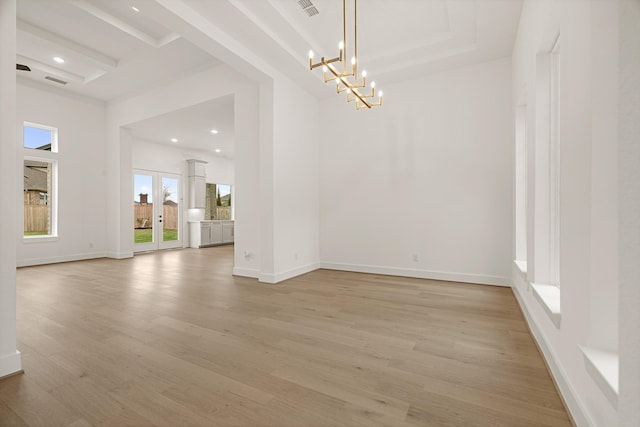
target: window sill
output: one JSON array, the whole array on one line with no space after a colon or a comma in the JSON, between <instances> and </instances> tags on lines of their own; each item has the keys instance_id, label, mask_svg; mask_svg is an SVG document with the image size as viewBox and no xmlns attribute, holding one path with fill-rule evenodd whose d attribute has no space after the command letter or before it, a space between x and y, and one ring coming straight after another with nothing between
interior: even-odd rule
<instances>
[{"instance_id":1,"label":"window sill","mask_svg":"<svg viewBox=\"0 0 640 427\"><path fill-rule=\"evenodd\" d=\"M603 393L607 398L614 408L617 408L619 376L619 369L618 354L613 352L605 351L593 348L579 346L584 356L586 370Z\"/></svg>"},{"instance_id":2,"label":"window sill","mask_svg":"<svg viewBox=\"0 0 640 427\"><path fill-rule=\"evenodd\" d=\"M526 276L527 272L527 263L526 261L518 260L514 260L514 262L520 271Z\"/></svg>"},{"instance_id":3,"label":"window sill","mask_svg":"<svg viewBox=\"0 0 640 427\"><path fill-rule=\"evenodd\" d=\"M550 318L553 324L560 329L561 319L560 291L559 287L553 285L530 283L536 298L541 304Z\"/></svg>"},{"instance_id":4,"label":"window sill","mask_svg":"<svg viewBox=\"0 0 640 427\"><path fill-rule=\"evenodd\" d=\"M23 242L26 243L41 243L58 241L58 236L52 236L46 235L48 236L23 236Z\"/></svg>"}]
</instances>

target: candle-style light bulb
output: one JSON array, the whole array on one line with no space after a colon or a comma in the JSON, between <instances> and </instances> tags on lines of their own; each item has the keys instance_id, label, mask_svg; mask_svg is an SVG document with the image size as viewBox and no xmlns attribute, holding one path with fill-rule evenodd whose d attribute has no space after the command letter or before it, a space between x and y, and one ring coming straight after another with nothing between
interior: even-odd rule
<instances>
[{"instance_id":1,"label":"candle-style light bulb","mask_svg":"<svg viewBox=\"0 0 640 427\"><path fill-rule=\"evenodd\" d=\"M376 85L375 81L372 81L371 83L371 87L374 88L376 87Z\"/></svg>"},{"instance_id":2,"label":"candle-style light bulb","mask_svg":"<svg viewBox=\"0 0 640 427\"><path fill-rule=\"evenodd\" d=\"M382 98L383 96L383 91L379 91L379 98Z\"/></svg>"},{"instance_id":3,"label":"candle-style light bulb","mask_svg":"<svg viewBox=\"0 0 640 427\"><path fill-rule=\"evenodd\" d=\"M367 75L367 74L366 70L363 70L362 72L362 76L364 79Z\"/></svg>"},{"instance_id":4,"label":"candle-style light bulb","mask_svg":"<svg viewBox=\"0 0 640 427\"><path fill-rule=\"evenodd\" d=\"M328 70L328 68L325 64L323 67L323 71L325 74Z\"/></svg>"},{"instance_id":5,"label":"candle-style light bulb","mask_svg":"<svg viewBox=\"0 0 640 427\"><path fill-rule=\"evenodd\" d=\"M351 93L351 89L350 88L346 88L348 89L346 90L349 95Z\"/></svg>"},{"instance_id":6,"label":"candle-style light bulb","mask_svg":"<svg viewBox=\"0 0 640 427\"><path fill-rule=\"evenodd\" d=\"M353 58L352 56L351 63L353 65L357 64L356 63L356 60L355 55Z\"/></svg>"},{"instance_id":7,"label":"candle-style light bulb","mask_svg":"<svg viewBox=\"0 0 640 427\"><path fill-rule=\"evenodd\" d=\"M313 59L314 55L314 54L313 50L309 50L309 59Z\"/></svg>"},{"instance_id":8,"label":"candle-style light bulb","mask_svg":"<svg viewBox=\"0 0 640 427\"><path fill-rule=\"evenodd\" d=\"M344 43L345 42L341 41L339 43L339 50L343 50L344 48Z\"/></svg>"}]
</instances>

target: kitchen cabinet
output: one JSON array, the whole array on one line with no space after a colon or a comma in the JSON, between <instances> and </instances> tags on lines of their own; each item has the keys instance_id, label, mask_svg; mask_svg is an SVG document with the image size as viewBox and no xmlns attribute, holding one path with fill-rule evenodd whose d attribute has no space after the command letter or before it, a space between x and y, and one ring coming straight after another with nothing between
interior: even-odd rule
<instances>
[{"instance_id":1,"label":"kitchen cabinet","mask_svg":"<svg viewBox=\"0 0 640 427\"><path fill-rule=\"evenodd\" d=\"M206 205L206 174L205 165L207 162L192 159L187 161L188 189L188 209L204 209Z\"/></svg>"},{"instance_id":2,"label":"kitchen cabinet","mask_svg":"<svg viewBox=\"0 0 640 427\"><path fill-rule=\"evenodd\" d=\"M193 221L189 222L190 243L190 247L197 248L234 243L234 221L204 220L206 221Z\"/></svg>"}]
</instances>

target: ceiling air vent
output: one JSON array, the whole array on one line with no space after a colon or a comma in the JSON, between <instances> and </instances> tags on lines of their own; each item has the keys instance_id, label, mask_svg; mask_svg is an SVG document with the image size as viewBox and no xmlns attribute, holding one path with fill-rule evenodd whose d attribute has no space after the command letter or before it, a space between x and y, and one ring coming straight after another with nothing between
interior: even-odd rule
<instances>
[{"instance_id":1,"label":"ceiling air vent","mask_svg":"<svg viewBox=\"0 0 640 427\"><path fill-rule=\"evenodd\" d=\"M68 82L49 76L45 76L45 79L55 82L59 84L66 85L67 83Z\"/></svg>"},{"instance_id":2,"label":"ceiling air vent","mask_svg":"<svg viewBox=\"0 0 640 427\"><path fill-rule=\"evenodd\" d=\"M298 0L298 3L307 14L310 18L311 17L320 13L310 0Z\"/></svg>"}]
</instances>

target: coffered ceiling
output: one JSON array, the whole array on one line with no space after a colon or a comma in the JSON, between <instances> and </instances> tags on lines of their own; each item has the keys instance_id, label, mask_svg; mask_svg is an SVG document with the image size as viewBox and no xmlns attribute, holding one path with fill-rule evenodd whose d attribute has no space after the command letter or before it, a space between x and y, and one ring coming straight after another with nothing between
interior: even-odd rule
<instances>
[{"instance_id":1,"label":"coffered ceiling","mask_svg":"<svg viewBox=\"0 0 640 427\"><path fill-rule=\"evenodd\" d=\"M22 76L103 100L115 99L155 86L193 69L220 64L217 60L185 40L175 33L131 8L132 2L125 0L18 0L17 62L28 65L32 71L18 73ZM54 57L64 58L64 63L54 62ZM48 76L59 81L43 80Z\"/></svg>"},{"instance_id":2,"label":"coffered ceiling","mask_svg":"<svg viewBox=\"0 0 640 427\"><path fill-rule=\"evenodd\" d=\"M503 57L510 56L517 30L522 4L521 0L359 0L357 10L359 69L366 68L370 76L384 84L414 78L426 74ZM311 73L308 69L308 52L311 48L317 56L335 57L338 53L338 44L342 37L342 0L240 0L216 1L182 0L183 3L228 34L233 34L247 46L255 46L255 52L273 67L295 79L313 92L322 73ZM353 0L347 0L347 57L353 55ZM301 5L313 4L318 13L310 16ZM307 86L310 80L296 74L302 72L315 76L312 86Z\"/></svg>"},{"instance_id":3,"label":"coffered ceiling","mask_svg":"<svg viewBox=\"0 0 640 427\"><path fill-rule=\"evenodd\" d=\"M313 49L317 56L336 57L338 43L342 38L342 0L18 0L17 62L30 66L31 72L17 72L20 77L106 101L125 98L167 83L177 78L225 63L242 71L246 64L264 74L273 70L285 74L316 96L330 96L333 92L321 84L321 72L308 71L308 50ZM522 0L359 0L358 5L358 42L360 71L365 68L378 87L436 72L510 55L517 29ZM347 18L348 22L347 55L352 56L354 43L352 32L353 0L347 0ZM220 111L220 107L205 103L200 107ZM54 57L64 58L64 63L54 62ZM190 111L201 116L208 113Z\"/></svg>"}]
</instances>

